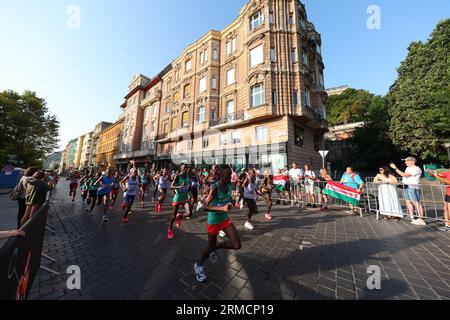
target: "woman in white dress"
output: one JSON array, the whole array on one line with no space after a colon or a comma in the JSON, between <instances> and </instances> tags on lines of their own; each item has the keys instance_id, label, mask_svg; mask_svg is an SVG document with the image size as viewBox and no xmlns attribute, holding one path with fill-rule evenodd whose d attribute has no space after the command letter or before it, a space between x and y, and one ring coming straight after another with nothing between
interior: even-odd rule
<instances>
[{"instance_id":1,"label":"woman in white dress","mask_svg":"<svg viewBox=\"0 0 450 320\"><path fill-rule=\"evenodd\" d=\"M398 195L396 186L398 183L397 179L392 173L388 167L384 167L379 169L379 174L375 178L373 183L380 184L378 189L379 197L379 209L381 215L385 216L385 219L390 220L394 219L397 220L404 218L403 212Z\"/></svg>"}]
</instances>

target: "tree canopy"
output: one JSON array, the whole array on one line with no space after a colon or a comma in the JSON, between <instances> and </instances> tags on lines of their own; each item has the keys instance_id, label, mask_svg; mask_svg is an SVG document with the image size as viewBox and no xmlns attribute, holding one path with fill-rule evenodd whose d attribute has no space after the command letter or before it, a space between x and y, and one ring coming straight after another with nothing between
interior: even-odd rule
<instances>
[{"instance_id":1,"label":"tree canopy","mask_svg":"<svg viewBox=\"0 0 450 320\"><path fill-rule=\"evenodd\" d=\"M391 88L387 97L389 114L391 118L389 130L389 134L395 146L424 160L436 160L446 162L447 156L443 144L450 141L450 90L449 86L450 74L450 62L449 58L450 46L450 18L439 23L426 43L414 42L410 45L407 58L403 61L398 69L398 79Z\"/></svg>"},{"instance_id":2,"label":"tree canopy","mask_svg":"<svg viewBox=\"0 0 450 320\"><path fill-rule=\"evenodd\" d=\"M9 90L0 92L0 163L4 163L8 162L8 155L14 155L21 166L27 166L34 165L37 160L52 152L57 147L59 132L59 122L55 115L49 114L45 100L36 96L35 92L26 91L22 94Z\"/></svg>"}]
</instances>

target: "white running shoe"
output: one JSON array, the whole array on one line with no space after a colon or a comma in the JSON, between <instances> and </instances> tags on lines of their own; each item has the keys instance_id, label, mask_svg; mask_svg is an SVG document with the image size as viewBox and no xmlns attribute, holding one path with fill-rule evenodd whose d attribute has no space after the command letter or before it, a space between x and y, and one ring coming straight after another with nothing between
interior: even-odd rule
<instances>
[{"instance_id":1,"label":"white running shoe","mask_svg":"<svg viewBox=\"0 0 450 320\"><path fill-rule=\"evenodd\" d=\"M246 221L244 225L245 228L251 231L254 230L254 227L251 222L247 221Z\"/></svg>"},{"instance_id":2,"label":"white running shoe","mask_svg":"<svg viewBox=\"0 0 450 320\"><path fill-rule=\"evenodd\" d=\"M226 233L225 232L221 230L220 232L219 230L219 235L221 238L225 238L226 237Z\"/></svg>"},{"instance_id":3,"label":"white running shoe","mask_svg":"<svg viewBox=\"0 0 450 320\"><path fill-rule=\"evenodd\" d=\"M108 221L108 219L106 215L103 216L102 224L106 224Z\"/></svg>"},{"instance_id":4,"label":"white running shoe","mask_svg":"<svg viewBox=\"0 0 450 320\"><path fill-rule=\"evenodd\" d=\"M196 208L197 212L201 212L199 211L203 208L203 204L199 201Z\"/></svg>"},{"instance_id":5,"label":"white running shoe","mask_svg":"<svg viewBox=\"0 0 450 320\"><path fill-rule=\"evenodd\" d=\"M207 278L205 273L204 270L203 266L201 266L197 263L195 263L194 267L195 275L196 273L196 278L198 282L202 282L203 284Z\"/></svg>"},{"instance_id":6,"label":"white running shoe","mask_svg":"<svg viewBox=\"0 0 450 320\"><path fill-rule=\"evenodd\" d=\"M415 225L421 226L425 226L427 225L425 221L422 219L416 219L418 220L413 220L411 223Z\"/></svg>"}]
</instances>

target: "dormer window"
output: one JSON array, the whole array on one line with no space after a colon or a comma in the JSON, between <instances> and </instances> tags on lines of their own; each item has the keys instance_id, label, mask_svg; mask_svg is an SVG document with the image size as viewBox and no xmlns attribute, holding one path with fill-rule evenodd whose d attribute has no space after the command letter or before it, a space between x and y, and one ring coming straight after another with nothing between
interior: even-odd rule
<instances>
[{"instance_id":1,"label":"dormer window","mask_svg":"<svg viewBox=\"0 0 450 320\"><path fill-rule=\"evenodd\" d=\"M258 12L250 17L250 29L251 31L254 30L262 25L264 20L264 17L261 11Z\"/></svg>"}]
</instances>

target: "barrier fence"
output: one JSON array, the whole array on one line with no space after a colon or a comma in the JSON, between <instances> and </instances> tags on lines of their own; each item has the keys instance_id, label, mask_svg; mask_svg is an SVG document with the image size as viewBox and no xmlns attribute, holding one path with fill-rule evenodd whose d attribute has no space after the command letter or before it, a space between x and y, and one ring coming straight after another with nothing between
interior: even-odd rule
<instances>
[{"instance_id":1,"label":"barrier fence","mask_svg":"<svg viewBox=\"0 0 450 320\"><path fill-rule=\"evenodd\" d=\"M382 184L373 182L373 178L368 178L366 184L367 211L377 214L377 220L382 216L391 216L395 217L408 216L409 212L407 204L407 199L409 190L408 186L401 184ZM419 210L423 207L423 219L431 221L445 221L444 211L445 201L445 197L447 190L447 186L435 184L421 184L417 186L419 198L418 206L411 203L414 218L420 218Z\"/></svg>"},{"instance_id":2,"label":"barrier fence","mask_svg":"<svg viewBox=\"0 0 450 320\"><path fill-rule=\"evenodd\" d=\"M41 265L41 257L48 213L49 209L49 202L47 201L21 229L27 234L23 237L16 237L10 238L4 246L0 248L0 300L23 300L27 299L35 277Z\"/></svg>"},{"instance_id":3,"label":"barrier fence","mask_svg":"<svg viewBox=\"0 0 450 320\"><path fill-rule=\"evenodd\" d=\"M367 178L364 189L361 195L359 206L354 207L362 218L364 213L375 214L378 220L382 216L386 216L402 218L410 216L405 196L408 191L408 186L401 184L386 184L374 183L374 178ZM430 221L428 222L438 221L445 222L444 208L445 204L445 198L448 186L436 184L421 184L417 186L420 200L419 202L420 208L423 208L423 219ZM312 189L304 180L300 185L301 198L299 202L302 209L309 203L319 207L324 205L325 203L322 193L326 186L327 182L314 182ZM276 191L272 191L272 200L276 202L289 204L291 206L295 206L298 201L295 200L293 195L295 187L288 186L286 190L289 194L288 198ZM350 210L350 205L346 202L342 200L327 196L327 205L331 208L337 208ZM412 205L414 218L420 218L421 216L418 211L418 206ZM306 190L313 190L313 201L307 198Z\"/></svg>"}]
</instances>

